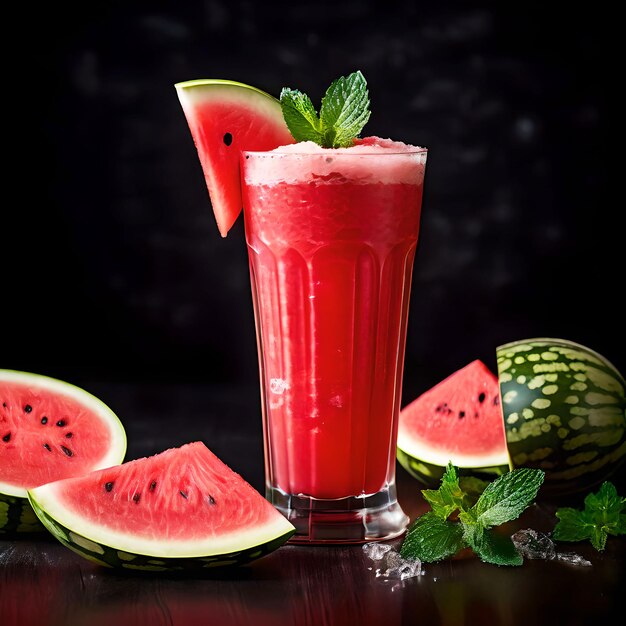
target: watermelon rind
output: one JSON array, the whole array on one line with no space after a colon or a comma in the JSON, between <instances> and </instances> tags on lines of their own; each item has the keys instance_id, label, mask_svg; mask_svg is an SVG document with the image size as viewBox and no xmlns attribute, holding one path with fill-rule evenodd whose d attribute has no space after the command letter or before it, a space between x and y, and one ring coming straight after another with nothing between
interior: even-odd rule
<instances>
[{"instance_id":1,"label":"watermelon rind","mask_svg":"<svg viewBox=\"0 0 626 626\"><path fill-rule=\"evenodd\" d=\"M51 393L62 394L73 398L100 416L108 426L111 436L111 442L107 453L90 468L94 470L121 464L126 453L127 443L125 430L117 415L100 399L80 387L58 379L39 374L15 370L0 369L0 384L22 384L40 388ZM41 532L45 530L34 513L28 500L28 494L26 488L0 481L0 533L25 532Z\"/></svg>"},{"instance_id":2,"label":"watermelon rind","mask_svg":"<svg viewBox=\"0 0 626 626\"><path fill-rule=\"evenodd\" d=\"M195 79L179 82L174 85L198 154L219 232L225 238L243 209L240 175L240 153L245 150L260 151L270 150L282 145L295 143L283 117L280 102L273 96L258 88L236 81L221 79ZM223 112L213 115L204 108L223 104L227 111L226 117ZM230 134L231 143L224 143L225 134ZM232 126L238 130L231 134Z\"/></svg>"},{"instance_id":3,"label":"watermelon rind","mask_svg":"<svg viewBox=\"0 0 626 626\"><path fill-rule=\"evenodd\" d=\"M17 532L18 533L38 533L45 532L45 527L43 526L34 512L27 498L11 496L0 493L0 534Z\"/></svg>"},{"instance_id":4,"label":"watermelon rind","mask_svg":"<svg viewBox=\"0 0 626 626\"><path fill-rule=\"evenodd\" d=\"M177 90L187 90L192 88L219 85L232 86L239 88L243 88L247 91L256 93L270 99L271 100L277 102L276 98L268 93L260 89L250 85L236 81L224 79L194 79L190 80L178 82L174 85ZM200 98L204 99L206 96L195 90L187 92L190 99L196 98ZM217 94L212 89L211 93Z\"/></svg>"},{"instance_id":5,"label":"watermelon rind","mask_svg":"<svg viewBox=\"0 0 626 626\"><path fill-rule=\"evenodd\" d=\"M507 343L497 348L498 373L507 441L513 465L543 469L546 474L541 493L566 494L586 490L611 476L626 460L626 382L615 366L599 353L581 344L564 339L541 337Z\"/></svg>"},{"instance_id":6,"label":"watermelon rind","mask_svg":"<svg viewBox=\"0 0 626 626\"><path fill-rule=\"evenodd\" d=\"M41 522L61 543L87 559L106 567L151 571L212 568L243 565L268 554L284 544L295 532L295 527L285 518L279 515L269 522L225 535L212 536L208 532L206 538L187 540L161 540L149 539L114 531L94 521L73 513L63 506L54 494L62 480L30 490L28 496L33 509Z\"/></svg>"},{"instance_id":7,"label":"watermelon rind","mask_svg":"<svg viewBox=\"0 0 626 626\"><path fill-rule=\"evenodd\" d=\"M447 467L439 463L434 463L423 460L424 453L419 451L414 454L409 454L403 448L397 447L397 459L401 466L413 477L428 488L438 487ZM510 471L512 467L508 455L491 459L496 462L492 465L485 465L483 460L477 462L473 460L469 461L463 458L449 459L457 468L457 475L479 478L483 480L490 481Z\"/></svg>"}]
</instances>

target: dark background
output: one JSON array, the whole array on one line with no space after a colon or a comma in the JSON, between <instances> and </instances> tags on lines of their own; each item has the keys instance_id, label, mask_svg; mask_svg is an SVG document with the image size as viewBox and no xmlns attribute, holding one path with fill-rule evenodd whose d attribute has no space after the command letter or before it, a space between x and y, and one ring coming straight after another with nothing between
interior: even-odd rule
<instances>
[{"instance_id":1,"label":"dark background","mask_svg":"<svg viewBox=\"0 0 626 626\"><path fill-rule=\"evenodd\" d=\"M0 366L49 374L81 385L179 383L256 390L257 358L242 218L226 239L219 238L197 156L173 84L190 78L219 77L243 81L278 95L282 86L302 89L317 103L335 77L361 68L369 83L373 114L365 132L429 147L421 236L416 261L409 326L404 393L406 401L476 357L495 367L494 349L503 342L539 336L563 337L591 346L625 371L623 329L624 259L619 219L624 210L615 162L607 156L617 133L617 117L611 103L619 69L613 48L615 18L598 6L567 4L563 12L523 3L364 2L209 0L202 2L95 2L66 8L21 9L20 19L4 22L21 43L5 61L17 69L17 77L5 87L5 132L13 138L6 148L5 189L15 190L3 203L2 252L3 303L0 312L5 331Z\"/></svg>"}]
</instances>

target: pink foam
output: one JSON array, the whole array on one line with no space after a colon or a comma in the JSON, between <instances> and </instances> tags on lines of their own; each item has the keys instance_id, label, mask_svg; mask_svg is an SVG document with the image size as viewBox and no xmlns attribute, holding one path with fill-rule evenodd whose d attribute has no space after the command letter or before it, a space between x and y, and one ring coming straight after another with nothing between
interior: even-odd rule
<instances>
[{"instance_id":1,"label":"pink foam","mask_svg":"<svg viewBox=\"0 0 626 626\"><path fill-rule=\"evenodd\" d=\"M302 142L279 147L267 152L245 152L244 175L246 184L263 184L315 182L319 184L337 184L347 181L366 184L379 183L396 183L419 184L423 183L427 149L388 139L376 137L359 138L353 147L330 149L321 147L313 142Z\"/></svg>"}]
</instances>

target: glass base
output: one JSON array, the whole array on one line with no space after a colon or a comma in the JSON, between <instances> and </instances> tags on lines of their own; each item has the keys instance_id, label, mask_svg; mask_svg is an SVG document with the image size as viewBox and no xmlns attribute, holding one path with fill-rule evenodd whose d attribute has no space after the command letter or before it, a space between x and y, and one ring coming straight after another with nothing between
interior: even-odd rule
<instances>
[{"instance_id":1,"label":"glass base","mask_svg":"<svg viewBox=\"0 0 626 626\"><path fill-rule=\"evenodd\" d=\"M296 533L290 538L289 543L296 544L342 544L389 540L402 535L408 526L409 519L397 502L395 485L386 488L377 493L363 496L326 500L303 495L294 495L288 494L277 488L267 486L266 497L296 528Z\"/></svg>"}]
</instances>

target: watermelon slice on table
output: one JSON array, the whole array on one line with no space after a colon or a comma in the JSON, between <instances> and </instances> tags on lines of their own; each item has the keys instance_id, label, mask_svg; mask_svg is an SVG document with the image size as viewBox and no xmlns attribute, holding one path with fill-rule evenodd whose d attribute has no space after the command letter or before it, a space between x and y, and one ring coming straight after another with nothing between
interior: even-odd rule
<instances>
[{"instance_id":1,"label":"watermelon slice on table","mask_svg":"<svg viewBox=\"0 0 626 626\"><path fill-rule=\"evenodd\" d=\"M296 531L291 523L249 484L220 460L202 442L194 442L158 454L78 477L48 484L29 491L31 504L44 525L65 545L86 558L105 566L141 570L159 571L171 569L208 568L242 564L263 556L282 545Z\"/></svg>"},{"instance_id":2,"label":"watermelon slice on table","mask_svg":"<svg viewBox=\"0 0 626 626\"><path fill-rule=\"evenodd\" d=\"M88 392L68 383L48 377L30 373L0 369L0 533L18 531L30 532L43 530L27 501L27 490L45 483L82 474L121 463L126 451L126 435L121 422L108 406Z\"/></svg>"},{"instance_id":3,"label":"watermelon slice on table","mask_svg":"<svg viewBox=\"0 0 626 626\"><path fill-rule=\"evenodd\" d=\"M245 150L264 151L295 142L285 123L279 101L272 96L254 87L233 81L214 79L200 79L181 82L175 85L181 105L200 159L211 202L220 234L225 237L242 210L240 174L240 153Z\"/></svg>"},{"instance_id":4,"label":"watermelon slice on table","mask_svg":"<svg viewBox=\"0 0 626 626\"><path fill-rule=\"evenodd\" d=\"M480 360L476 360L452 374L403 408L400 413L397 449L398 460L407 471L429 487L437 486L449 461L459 468L461 474L483 475L487 479L509 472L510 464L500 403L498 379Z\"/></svg>"}]
</instances>

